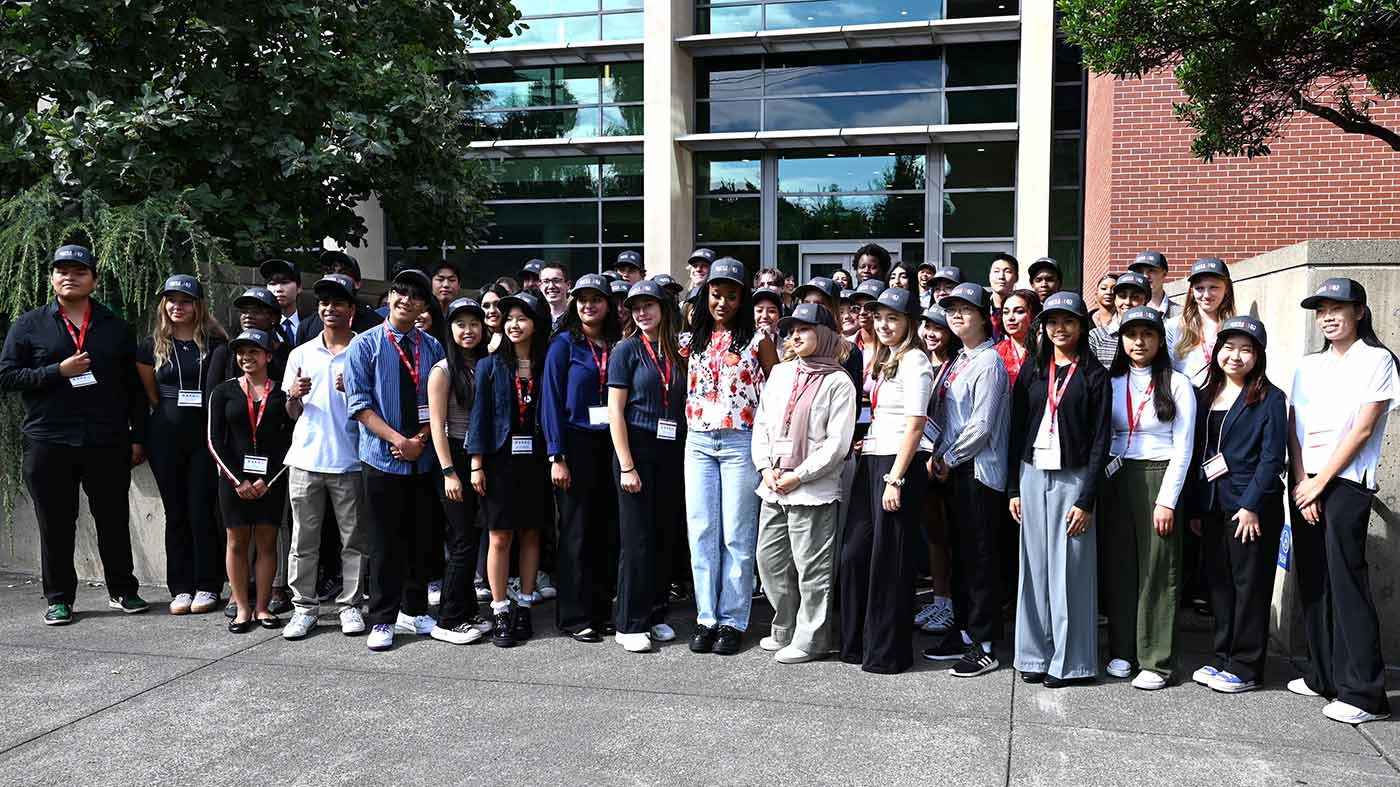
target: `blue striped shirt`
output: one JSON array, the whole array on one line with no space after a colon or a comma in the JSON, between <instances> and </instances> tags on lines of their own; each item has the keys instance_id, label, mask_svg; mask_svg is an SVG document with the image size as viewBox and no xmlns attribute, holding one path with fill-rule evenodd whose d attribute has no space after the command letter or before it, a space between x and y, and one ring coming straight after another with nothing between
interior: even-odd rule
<instances>
[{"instance_id":1,"label":"blue striped shirt","mask_svg":"<svg viewBox=\"0 0 1400 787\"><path fill-rule=\"evenodd\" d=\"M355 336L346 352L346 365L344 377L349 416L353 418L358 412L372 409L393 429L406 436L414 435L419 429L418 424L403 424L399 375L406 371L396 344L405 336L386 322L392 343L382 326ZM436 456L429 446L414 464L396 459L390 453L390 446L360 422L357 452L361 462L385 473L400 475L429 471ZM421 350L418 362L419 380L417 405L426 405L427 380L432 366L444 358L443 349L437 339L414 328L408 334L411 342L413 333L421 335Z\"/></svg>"}]
</instances>

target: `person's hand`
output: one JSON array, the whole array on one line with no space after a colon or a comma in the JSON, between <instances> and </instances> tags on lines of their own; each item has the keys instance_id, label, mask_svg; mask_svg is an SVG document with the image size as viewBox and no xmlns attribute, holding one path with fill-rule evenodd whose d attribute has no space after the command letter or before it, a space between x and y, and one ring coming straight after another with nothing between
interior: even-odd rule
<instances>
[{"instance_id":1,"label":"person's hand","mask_svg":"<svg viewBox=\"0 0 1400 787\"><path fill-rule=\"evenodd\" d=\"M253 489L252 484L245 480L236 485L235 490L239 497L244 500L251 500L256 499L253 493Z\"/></svg>"},{"instance_id":2,"label":"person's hand","mask_svg":"<svg viewBox=\"0 0 1400 787\"><path fill-rule=\"evenodd\" d=\"M63 360L59 365L59 370L62 376L69 378L75 377L89 371L91 366L91 358L89 353L85 352L78 352L73 355Z\"/></svg>"},{"instance_id":3,"label":"person's hand","mask_svg":"<svg viewBox=\"0 0 1400 787\"><path fill-rule=\"evenodd\" d=\"M1321 521L1322 513L1321 502L1315 502L1308 506L1300 507L1300 512L1307 523L1316 525Z\"/></svg>"},{"instance_id":4,"label":"person's hand","mask_svg":"<svg viewBox=\"0 0 1400 787\"><path fill-rule=\"evenodd\" d=\"M1011 516L1018 524L1022 524L1022 513L1021 498L1018 496L1010 498L1008 505Z\"/></svg>"},{"instance_id":5,"label":"person's hand","mask_svg":"<svg viewBox=\"0 0 1400 787\"><path fill-rule=\"evenodd\" d=\"M1067 537L1075 537L1083 534L1087 531L1091 518L1090 513L1077 506L1072 506L1066 517L1067 529Z\"/></svg>"},{"instance_id":6,"label":"person's hand","mask_svg":"<svg viewBox=\"0 0 1400 787\"><path fill-rule=\"evenodd\" d=\"M1173 509L1159 505L1155 505L1153 513L1153 526L1155 531L1159 536L1164 537L1170 536L1174 529L1174 513Z\"/></svg>"},{"instance_id":7,"label":"person's hand","mask_svg":"<svg viewBox=\"0 0 1400 787\"><path fill-rule=\"evenodd\" d=\"M786 471L776 483L773 489L779 494L784 495L789 494L800 486L801 480L794 472Z\"/></svg>"},{"instance_id":8,"label":"person's hand","mask_svg":"<svg viewBox=\"0 0 1400 787\"><path fill-rule=\"evenodd\" d=\"M857 440L853 442L852 449L853 453L858 455L862 452L863 444L863 439L861 440Z\"/></svg>"},{"instance_id":9,"label":"person's hand","mask_svg":"<svg viewBox=\"0 0 1400 787\"><path fill-rule=\"evenodd\" d=\"M1202 532L1202 521L1198 518L1192 518L1188 520L1188 527L1193 534L1199 537Z\"/></svg>"},{"instance_id":10,"label":"person's hand","mask_svg":"<svg viewBox=\"0 0 1400 787\"><path fill-rule=\"evenodd\" d=\"M146 453L143 445L138 443L131 444L131 466L134 467L141 465L146 461Z\"/></svg>"},{"instance_id":11,"label":"person's hand","mask_svg":"<svg viewBox=\"0 0 1400 787\"><path fill-rule=\"evenodd\" d=\"M932 458L934 478L942 483L947 480L950 473L950 469L946 463L940 458Z\"/></svg>"},{"instance_id":12,"label":"person's hand","mask_svg":"<svg viewBox=\"0 0 1400 787\"><path fill-rule=\"evenodd\" d=\"M472 487L478 496L484 497L486 494L486 481L484 469L478 468L470 471L470 482Z\"/></svg>"},{"instance_id":13,"label":"person's hand","mask_svg":"<svg viewBox=\"0 0 1400 787\"><path fill-rule=\"evenodd\" d=\"M635 469L621 473L619 482L622 489L626 492L635 494L641 490L642 484L639 476Z\"/></svg>"},{"instance_id":14,"label":"person's hand","mask_svg":"<svg viewBox=\"0 0 1400 787\"><path fill-rule=\"evenodd\" d=\"M1295 486L1293 496L1294 502L1300 509L1305 508L1318 501L1327 484L1320 481L1320 477L1315 477L1304 479Z\"/></svg>"},{"instance_id":15,"label":"person's hand","mask_svg":"<svg viewBox=\"0 0 1400 787\"><path fill-rule=\"evenodd\" d=\"M269 490L266 482L260 478L255 480L251 484L252 497L248 498L254 500L259 499L266 495Z\"/></svg>"},{"instance_id":16,"label":"person's hand","mask_svg":"<svg viewBox=\"0 0 1400 787\"><path fill-rule=\"evenodd\" d=\"M930 478L936 478L935 469L935 459L931 455L926 464L927 473Z\"/></svg>"},{"instance_id":17,"label":"person's hand","mask_svg":"<svg viewBox=\"0 0 1400 787\"><path fill-rule=\"evenodd\" d=\"M901 498L901 488L887 482L881 499L883 510L890 512L894 512L900 510Z\"/></svg>"},{"instance_id":18,"label":"person's hand","mask_svg":"<svg viewBox=\"0 0 1400 787\"><path fill-rule=\"evenodd\" d=\"M552 462L550 472L552 484L562 491L568 491L571 483L571 475L570 470L565 461Z\"/></svg>"},{"instance_id":19,"label":"person's hand","mask_svg":"<svg viewBox=\"0 0 1400 787\"><path fill-rule=\"evenodd\" d=\"M1234 536L1244 543L1256 541L1260 538L1261 528L1260 522L1257 514L1242 507L1232 518L1237 524Z\"/></svg>"},{"instance_id":20,"label":"person's hand","mask_svg":"<svg viewBox=\"0 0 1400 787\"><path fill-rule=\"evenodd\" d=\"M305 396L311 390L312 380L308 377L303 376L303 370L299 367L296 372L295 377L287 393L288 397L294 400L298 400Z\"/></svg>"},{"instance_id":21,"label":"person's hand","mask_svg":"<svg viewBox=\"0 0 1400 787\"><path fill-rule=\"evenodd\" d=\"M463 499L463 487L461 481L455 476L444 476L444 494L449 501L461 503Z\"/></svg>"},{"instance_id":22,"label":"person's hand","mask_svg":"<svg viewBox=\"0 0 1400 787\"><path fill-rule=\"evenodd\" d=\"M764 468L761 472L761 479L764 486L770 490L776 492L776 478L774 472L771 468Z\"/></svg>"},{"instance_id":23,"label":"person's hand","mask_svg":"<svg viewBox=\"0 0 1400 787\"><path fill-rule=\"evenodd\" d=\"M406 462L414 462L422 455L425 445L417 436L413 438L402 438L396 443L391 446L391 454L396 459Z\"/></svg>"},{"instance_id":24,"label":"person's hand","mask_svg":"<svg viewBox=\"0 0 1400 787\"><path fill-rule=\"evenodd\" d=\"M345 392L343 372L337 372L335 379L335 386L338 391L343 393Z\"/></svg>"}]
</instances>

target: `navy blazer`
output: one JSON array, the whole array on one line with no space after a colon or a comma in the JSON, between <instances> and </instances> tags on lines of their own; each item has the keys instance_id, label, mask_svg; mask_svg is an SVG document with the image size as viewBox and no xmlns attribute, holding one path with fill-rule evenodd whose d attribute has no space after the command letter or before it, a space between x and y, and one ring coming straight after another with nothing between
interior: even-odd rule
<instances>
[{"instance_id":1,"label":"navy blazer","mask_svg":"<svg viewBox=\"0 0 1400 787\"><path fill-rule=\"evenodd\" d=\"M1223 424L1220 450L1229 468L1227 474L1213 482L1206 481L1202 472L1211 402L1205 400L1198 390L1195 446L1184 496L1190 502L1186 512L1194 517L1211 511L1219 494L1218 509L1229 517L1242 508L1258 514L1282 505L1283 484L1280 478L1286 466L1288 434L1286 397L1280 389L1266 382L1264 398L1259 402L1248 406L1243 391L1228 411Z\"/></svg>"},{"instance_id":2,"label":"navy blazer","mask_svg":"<svg viewBox=\"0 0 1400 787\"><path fill-rule=\"evenodd\" d=\"M516 370L508 368L500 355L494 353L478 361L476 368L476 389L471 413L467 447L468 454L492 454L502 449L510 437L513 419L517 416L514 381ZM534 410L535 421L533 431L538 435L540 431L539 415L542 408L537 404ZM540 387L537 380L535 391L538 396Z\"/></svg>"}]
</instances>

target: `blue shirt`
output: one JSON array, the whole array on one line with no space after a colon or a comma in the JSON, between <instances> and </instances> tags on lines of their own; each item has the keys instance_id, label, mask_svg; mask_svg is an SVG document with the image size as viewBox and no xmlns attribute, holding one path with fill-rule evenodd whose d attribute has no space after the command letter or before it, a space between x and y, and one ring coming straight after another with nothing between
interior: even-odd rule
<instances>
[{"instance_id":1,"label":"blue shirt","mask_svg":"<svg viewBox=\"0 0 1400 787\"><path fill-rule=\"evenodd\" d=\"M665 417L678 422L679 429L683 431L685 426L684 408L687 391L686 368L682 365L671 363L669 394L663 397L662 376L651 356L643 345L642 335L638 334L624 340L614 347L608 362L609 387L627 389L628 396L625 408L626 420L629 425L648 432L657 432L658 418ZM667 364L664 355L657 359L664 368Z\"/></svg>"},{"instance_id":2,"label":"blue shirt","mask_svg":"<svg viewBox=\"0 0 1400 787\"><path fill-rule=\"evenodd\" d=\"M607 369L609 353L585 339L578 339L566 332L554 337L549 346L544 365L542 384L541 417L546 443L546 452L550 455L566 453L566 428L603 432L608 429L607 424L595 425L591 423L589 407L606 406L605 380L600 377L599 362L603 363L603 373Z\"/></svg>"},{"instance_id":3,"label":"blue shirt","mask_svg":"<svg viewBox=\"0 0 1400 787\"><path fill-rule=\"evenodd\" d=\"M373 410L393 429L406 436L414 435L420 427L416 424L404 424L399 375L407 371L396 346L405 334L398 332L386 321L392 343L382 327L357 335L347 349L344 379L349 418L364 410ZM394 459L389 446L362 423L358 423L358 456L362 462L385 473L400 475L428 471L436 456L429 446L415 463ZM414 328L407 333L412 343L414 333L421 337L421 347L417 366L419 374L417 405L425 405L428 378L431 367L444 357L443 348L433 337Z\"/></svg>"}]
</instances>

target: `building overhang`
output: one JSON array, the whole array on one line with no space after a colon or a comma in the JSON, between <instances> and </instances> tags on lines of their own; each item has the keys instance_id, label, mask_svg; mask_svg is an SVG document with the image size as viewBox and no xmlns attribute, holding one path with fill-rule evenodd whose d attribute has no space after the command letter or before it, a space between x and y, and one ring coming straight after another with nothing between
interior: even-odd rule
<instances>
[{"instance_id":1,"label":"building overhang","mask_svg":"<svg viewBox=\"0 0 1400 787\"><path fill-rule=\"evenodd\" d=\"M1015 141L1018 137L1017 123L1004 123L817 129L794 131L743 132L692 134L677 137L677 142L691 151L776 150L901 145L920 145L944 142Z\"/></svg>"},{"instance_id":2,"label":"building overhang","mask_svg":"<svg viewBox=\"0 0 1400 787\"><path fill-rule=\"evenodd\" d=\"M474 158L518 158L642 154L643 137L639 135L625 136L515 140L477 141L470 143L468 156Z\"/></svg>"},{"instance_id":3,"label":"building overhang","mask_svg":"<svg viewBox=\"0 0 1400 787\"><path fill-rule=\"evenodd\" d=\"M696 56L709 56L904 47L1015 40L1020 37L1020 16L1008 16L884 23L762 31L695 35L678 38L675 42Z\"/></svg>"},{"instance_id":4,"label":"building overhang","mask_svg":"<svg viewBox=\"0 0 1400 787\"><path fill-rule=\"evenodd\" d=\"M556 65L569 65L634 61L642 59L643 43L641 39L629 40L581 42L580 43L480 47L468 49L469 63L476 68L498 68L507 67L520 68Z\"/></svg>"}]
</instances>

